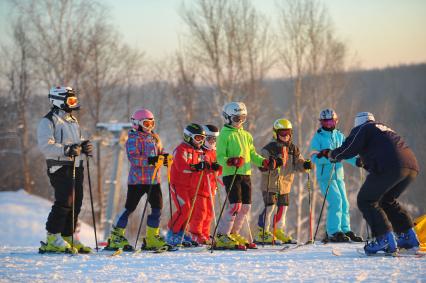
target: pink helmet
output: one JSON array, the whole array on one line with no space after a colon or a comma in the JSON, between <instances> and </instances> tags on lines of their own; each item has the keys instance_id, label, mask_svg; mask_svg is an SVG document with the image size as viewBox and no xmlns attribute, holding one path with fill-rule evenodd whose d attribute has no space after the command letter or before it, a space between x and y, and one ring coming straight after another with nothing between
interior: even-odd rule
<instances>
[{"instance_id":1,"label":"pink helmet","mask_svg":"<svg viewBox=\"0 0 426 283\"><path fill-rule=\"evenodd\" d=\"M136 110L131 117L132 126L134 129L138 129L141 121L148 119L153 120L154 120L154 116L150 110L142 108L137 110Z\"/></svg>"}]
</instances>

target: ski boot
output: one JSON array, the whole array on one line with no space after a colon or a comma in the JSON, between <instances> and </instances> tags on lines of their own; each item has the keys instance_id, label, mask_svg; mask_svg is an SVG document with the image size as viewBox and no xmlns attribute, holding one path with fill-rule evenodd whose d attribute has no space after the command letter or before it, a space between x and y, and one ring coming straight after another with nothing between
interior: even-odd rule
<instances>
[{"instance_id":1,"label":"ski boot","mask_svg":"<svg viewBox=\"0 0 426 283\"><path fill-rule=\"evenodd\" d=\"M171 245L168 245L164 238L159 235L159 228L155 228L148 226L147 225L146 237L144 240L144 244L143 249L152 250L154 250L165 247L169 247Z\"/></svg>"},{"instance_id":2,"label":"ski boot","mask_svg":"<svg viewBox=\"0 0 426 283\"><path fill-rule=\"evenodd\" d=\"M89 247L82 244L78 237L74 236L74 238L73 240L71 236L62 236L65 241L69 244L73 244L73 247L77 249L78 253L87 254L92 252L92 249Z\"/></svg>"},{"instance_id":3,"label":"ski boot","mask_svg":"<svg viewBox=\"0 0 426 283\"><path fill-rule=\"evenodd\" d=\"M284 230L282 229L277 229L275 234L276 238L282 242L284 244L297 244L297 242L290 236L285 234Z\"/></svg>"},{"instance_id":4,"label":"ski boot","mask_svg":"<svg viewBox=\"0 0 426 283\"><path fill-rule=\"evenodd\" d=\"M215 239L213 249L224 250L246 250L247 248L246 246L239 243L239 242L229 235L225 234L218 234Z\"/></svg>"},{"instance_id":5,"label":"ski boot","mask_svg":"<svg viewBox=\"0 0 426 283\"><path fill-rule=\"evenodd\" d=\"M62 237L60 233L54 234L48 232L47 234L47 238L46 243L42 242L41 241L42 246L39 249L39 253L67 253L76 254L79 252L78 251L75 247L71 247Z\"/></svg>"},{"instance_id":6,"label":"ski boot","mask_svg":"<svg viewBox=\"0 0 426 283\"><path fill-rule=\"evenodd\" d=\"M397 244L398 248L405 249L410 250L408 249L412 249L416 250L419 249L420 244L417 236L413 228L410 228L410 229L403 233L401 233L397 234Z\"/></svg>"},{"instance_id":7,"label":"ski boot","mask_svg":"<svg viewBox=\"0 0 426 283\"><path fill-rule=\"evenodd\" d=\"M173 233L173 231L172 230L168 230L166 237L166 241L169 245L174 246L182 245L184 247L190 247L192 246L191 241L192 241L190 238L190 241L186 240L187 236L183 236L183 231L179 231L178 233Z\"/></svg>"},{"instance_id":8,"label":"ski boot","mask_svg":"<svg viewBox=\"0 0 426 283\"><path fill-rule=\"evenodd\" d=\"M324 242L331 242L338 243L349 242L350 240L350 238L342 232L340 231L329 236L326 233L326 238Z\"/></svg>"},{"instance_id":9,"label":"ski boot","mask_svg":"<svg viewBox=\"0 0 426 283\"><path fill-rule=\"evenodd\" d=\"M121 249L124 251L134 251L134 248L130 245L128 241L125 237L125 228L123 228L113 227L113 229L107 241L107 245L104 250L116 250Z\"/></svg>"},{"instance_id":10,"label":"ski boot","mask_svg":"<svg viewBox=\"0 0 426 283\"><path fill-rule=\"evenodd\" d=\"M373 241L369 243L364 246L364 250L367 255L375 254L380 251L381 251L385 253L390 254L397 252L397 243L394 235L392 232L388 232L383 235L376 237L375 241Z\"/></svg>"},{"instance_id":11,"label":"ski boot","mask_svg":"<svg viewBox=\"0 0 426 283\"><path fill-rule=\"evenodd\" d=\"M270 231L265 230L265 233L263 233L263 229L262 227L258 227L258 232L254 240L255 243L260 244L272 245L271 244L281 245L282 243L280 240L275 237L275 241L273 235Z\"/></svg>"},{"instance_id":12,"label":"ski boot","mask_svg":"<svg viewBox=\"0 0 426 283\"><path fill-rule=\"evenodd\" d=\"M352 231L349 231L345 232L345 235L353 242L364 242L363 238L362 237L357 235L353 232Z\"/></svg>"},{"instance_id":13,"label":"ski boot","mask_svg":"<svg viewBox=\"0 0 426 283\"><path fill-rule=\"evenodd\" d=\"M251 243L246 239L244 237L237 233L231 233L231 237L233 238L241 244L241 245L245 245L247 248L248 249L257 249L257 247L256 243L253 242Z\"/></svg>"}]
</instances>

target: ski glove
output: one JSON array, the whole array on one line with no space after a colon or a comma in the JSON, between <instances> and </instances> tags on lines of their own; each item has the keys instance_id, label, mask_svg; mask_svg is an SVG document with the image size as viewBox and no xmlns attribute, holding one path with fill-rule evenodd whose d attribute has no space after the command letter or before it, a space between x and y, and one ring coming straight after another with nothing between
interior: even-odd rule
<instances>
[{"instance_id":1,"label":"ski glove","mask_svg":"<svg viewBox=\"0 0 426 283\"><path fill-rule=\"evenodd\" d=\"M330 151L330 149L325 149L321 150L317 155L316 154L317 158L321 158L323 157L328 158L328 155Z\"/></svg>"},{"instance_id":2,"label":"ski glove","mask_svg":"<svg viewBox=\"0 0 426 283\"><path fill-rule=\"evenodd\" d=\"M281 158L275 158L276 166L276 168L280 167L284 165L284 160Z\"/></svg>"},{"instance_id":3,"label":"ski glove","mask_svg":"<svg viewBox=\"0 0 426 283\"><path fill-rule=\"evenodd\" d=\"M73 157L78 156L81 154L82 147L78 144L71 144L73 145L68 145L64 146L64 155L69 157Z\"/></svg>"},{"instance_id":4,"label":"ski glove","mask_svg":"<svg viewBox=\"0 0 426 283\"><path fill-rule=\"evenodd\" d=\"M151 165L156 165L157 161L158 163L159 156L152 156L148 157L148 164Z\"/></svg>"},{"instance_id":5,"label":"ski glove","mask_svg":"<svg viewBox=\"0 0 426 283\"><path fill-rule=\"evenodd\" d=\"M81 143L82 153L83 153L88 156L92 156L93 149L93 145L92 144L89 140L86 140Z\"/></svg>"},{"instance_id":6,"label":"ski glove","mask_svg":"<svg viewBox=\"0 0 426 283\"><path fill-rule=\"evenodd\" d=\"M262 163L262 167L265 169L269 170L273 170L277 168L277 164L275 159L272 156L268 159L264 159Z\"/></svg>"},{"instance_id":7,"label":"ski glove","mask_svg":"<svg viewBox=\"0 0 426 283\"><path fill-rule=\"evenodd\" d=\"M169 154L167 153L163 153L162 156L164 157L163 164L163 165L167 167L168 165L168 158Z\"/></svg>"},{"instance_id":8,"label":"ski glove","mask_svg":"<svg viewBox=\"0 0 426 283\"><path fill-rule=\"evenodd\" d=\"M205 169L209 169L210 167L208 163L204 161L200 162L199 163L190 165L191 167L197 171L201 171Z\"/></svg>"},{"instance_id":9,"label":"ski glove","mask_svg":"<svg viewBox=\"0 0 426 283\"><path fill-rule=\"evenodd\" d=\"M239 168L243 166L244 162L244 157L232 157L227 160L227 165L230 166L236 166L234 167Z\"/></svg>"},{"instance_id":10,"label":"ski glove","mask_svg":"<svg viewBox=\"0 0 426 283\"><path fill-rule=\"evenodd\" d=\"M309 160L307 160L303 163L303 167L305 170L309 170L313 169L311 160L307 159Z\"/></svg>"},{"instance_id":11,"label":"ski glove","mask_svg":"<svg viewBox=\"0 0 426 283\"><path fill-rule=\"evenodd\" d=\"M216 162L213 162L210 166L213 171L218 171L220 169L220 165Z\"/></svg>"}]
</instances>

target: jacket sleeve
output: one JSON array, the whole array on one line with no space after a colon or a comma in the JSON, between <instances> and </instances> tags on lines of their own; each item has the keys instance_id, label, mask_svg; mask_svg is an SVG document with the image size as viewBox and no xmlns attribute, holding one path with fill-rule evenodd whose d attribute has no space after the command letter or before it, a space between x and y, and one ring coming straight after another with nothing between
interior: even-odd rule
<instances>
[{"instance_id":1,"label":"jacket sleeve","mask_svg":"<svg viewBox=\"0 0 426 283\"><path fill-rule=\"evenodd\" d=\"M217 148L216 152L217 156L217 162L223 167L227 166L226 165L226 162L229 157L228 157L226 152L227 146L227 135L223 134L220 134L217 140L217 144L216 148Z\"/></svg>"},{"instance_id":2,"label":"jacket sleeve","mask_svg":"<svg viewBox=\"0 0 426 283\"><path fill-rule=\"evenodd\" d=\"M140 167L144 166L148 166L148 163L147 158L139 149L140 140L135 136L133 135L129 135L129 137L126 143L126 148L128 159L132 166Z\"/></svg>"},{"instance_id":3,"label":"jacket sleeve","mask_svg":"<svg viewBox=\"0 0 426 283\"><path fill-rule=\"evenodd\" d=\"M187 149L186 151L184 147L178 146L175 151L174 153L173 164L177 170L178 172L187 173L191 173L194 171L190 166L192 160L188 160L189 155Z\"/></svg>"},{"instance_id":4,"label":"jacket sleeve","mask_svg":"<svg viewBox=\"0 0 426 283\"><path fill-rule=\"evenodd\" d=\"M311 160L317 165L322 165L330 163L326 157L317 158L317 155L322 149L320 145L318 133L317 135L316 133L312 139L310 147L310 151L309 155L311 156Z\"/></svg>"},{"instance_id":5,"label":"jacket sleeve","mask_svg":"<svg viewBox=\"0 0 426 283\"><path fill-rule=\"evenodd\" d=\"M366 136L366 132L365 125L361 125L361 126L353 128L349 135L342 144L341 146L331 151L330 156L333 159L340 161L344 159L348 159L353 158L357 155L363 147L365 142ZM351 161L354 162L356 161Z\"/></svg>"},{"instance_id":6,"label":"jacket sleeve","mask_svg":"<svg viewBox=\"0 0 426 283\"><path fill-rule=\"evenodd\" d=\"M250 157L252 161L256 166L261 167L263 162L264 158L256 152L256 150L254 146L253 139L250 133L249 135L248 133L249 137L249 141Z\"/></svg>"},{"instance_id":7,"label":"jacket sleeve","mask_svg":"<svg viewBox=\"0 0 426 283\"><path fill-rule=\"evenodd\" d=\"M49 156L51 157L53 156L64 157L64 146L61 144L56 142L54 134L54 127L51 121L47 118L43 118L40 122L37 129L37 138L38 146L41 151L45 157Z\"/></svg>"}]
</instances>

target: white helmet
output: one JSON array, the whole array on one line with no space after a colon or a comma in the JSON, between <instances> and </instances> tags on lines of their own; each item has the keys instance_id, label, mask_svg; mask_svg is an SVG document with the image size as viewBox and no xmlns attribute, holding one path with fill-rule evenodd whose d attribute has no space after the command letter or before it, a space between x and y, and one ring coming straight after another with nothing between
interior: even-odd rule
<instances>
[{"instance_id":1,"label":"white helmet","mask_svg":"<svg viewBox=\"0 0 426 283\"><path fill-rule=\"evenodd\" d=\"M245 118L243 121L238 122L232 121L232 118L236 116L246 116L247 114L247 109L244 103L240 102L232 102L225 104L223 108L223 116L229 125L233 124L234 123L241 123L245 122Z\"/></svg>"},{"instance_id":2,"label":"white helmet","mask_svg":"<svg viewBox=\"0 0 426 283\"><path fill-rule=\"evenodd\" d=\"M319 119L321 120L336 119L338 118L336 113L333 109L329 108L328 108L326 109L325 109L320 112L320 116Z\"/></svg>"},{"instance_id":3,"label":"white helmet","mask_svg":"<svg viewBox=\"0 0 426 283\"><path fill-rule=\"evenodd\" d=\"M216 150L216 140L219 135L219 130L216 126L212 125L203 125L202 127L206 134L206 138L203 145L204 148L212 150Z\"/></svg>"},{"instance_id":4,"label":"white helmet","mask_svg":"<svg viewBox=\"0 0 426 283\"><path fill-rule=\"evenodd\" d=\"M375 121L374 115L372 113L368 112L359 112L356 116L354 122L354 127L360 126L361 125L368 121Z\"/></svg>"},{"instance_id":5,"label":"white helmet","mask_svg":"<svg viewBox=\"0 0 426 283\"><path fill-rule=\"evenodd\" d=\"M78 110L80 107L80 105L75 93L75 91L70 87L56 86L58 87L53 87L50 89L48 97L52 106L58 107L60 109L68 111L74 110Z\"/></svg>"}]
</instances>

